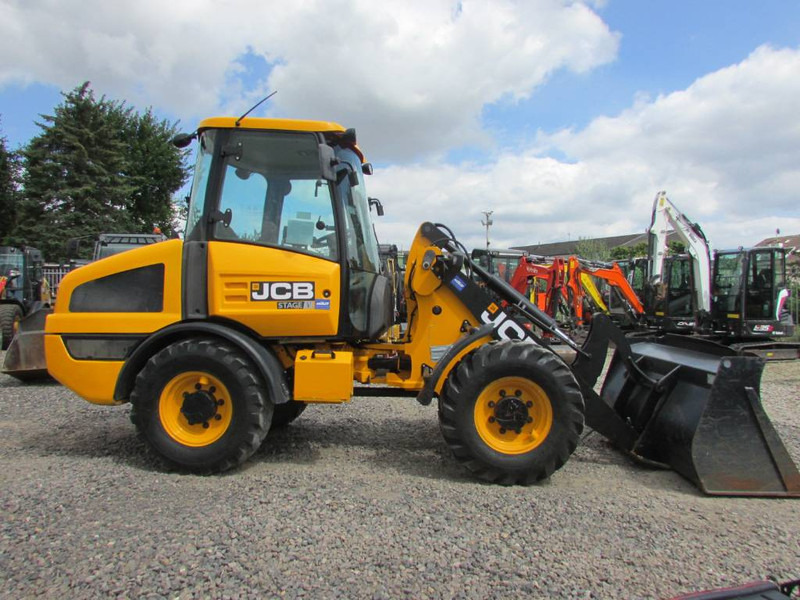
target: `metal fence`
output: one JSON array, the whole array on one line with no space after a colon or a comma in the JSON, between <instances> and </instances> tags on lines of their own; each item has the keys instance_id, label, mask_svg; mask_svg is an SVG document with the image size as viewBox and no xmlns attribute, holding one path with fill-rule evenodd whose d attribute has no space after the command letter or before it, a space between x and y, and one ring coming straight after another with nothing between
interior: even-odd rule
<instances>
[{"instance_id":1,"label":"metal fence","mask_svg":"<svg viewBox=\"0 0 800 600\"><path fill-rule=\"evenodd\" d=\"M50 287L53 297L57 296L58 288L63 277L70 271L79 266L74 263L68 264L45 264L43 267L43 274Z\"/></svg>"}]
</instances>

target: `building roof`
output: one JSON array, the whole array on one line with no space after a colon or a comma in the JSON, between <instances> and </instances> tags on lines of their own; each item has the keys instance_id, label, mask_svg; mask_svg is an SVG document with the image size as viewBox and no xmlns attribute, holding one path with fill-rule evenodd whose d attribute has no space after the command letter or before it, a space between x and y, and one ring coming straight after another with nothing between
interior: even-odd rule
<instances>
[{"instance_id":1,"label":"building roof","mask_svg":"<svg viewBox=\"0 0 800 600\"><path fill-rule=\"evenodd\" d=\"M582 242L602 243L610 250L620 247L629 247L648 242L648 237L646 233L636 233L623 235L588 239L580 239L560 242L514 247L511 249L521 250L525 251L533 255L563 257L573 256L577 254L577 245ZM674 232L670 232L668 236L668 242L676 241L678 239Z\"/></svg>"},{"instance_id":2,"label":"building roof","mask_svg":"<svg viewBox=\"0 0 800 600\"><path fill-rule=\"evenodd\" d=\"M786 248L787 252L786 254L787 266L792 272L797 273L800 268L800 234L792 235L780 235L762 240L754 246L759 247L776 246Z\"/></svg>"}]
</instances>

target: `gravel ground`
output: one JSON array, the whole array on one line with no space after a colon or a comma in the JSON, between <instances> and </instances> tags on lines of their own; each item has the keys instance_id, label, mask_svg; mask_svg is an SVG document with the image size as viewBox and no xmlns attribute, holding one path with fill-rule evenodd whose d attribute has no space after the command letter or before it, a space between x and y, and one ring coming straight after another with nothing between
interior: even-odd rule
<instances>
[{"instance_id":1,"label":"gravel ground","mask_svg":"<svg viewBox=\"0 0 800 600\"><path fill-rule=\"evenodd\" d=\"M800 500L705 497L677 474L634 464L594 433L587 436L567 465L546 482L537 486L504 488L474 482L451 457L439 433L435 407L421 407L412 399L357 399L345 406L312 406L291 427L272 435L243 469L221 476L200 477L168 472L140 443L128 419L128 407L94 407L57 384L25 386L0 374L0 438L1 480L0 569L1 597L130 598L655 598L764 578L784 580L800 577ZM800 363L768 364L761 387L763 402L796 462L800 463Z\"/></svg>"}]
</instances>

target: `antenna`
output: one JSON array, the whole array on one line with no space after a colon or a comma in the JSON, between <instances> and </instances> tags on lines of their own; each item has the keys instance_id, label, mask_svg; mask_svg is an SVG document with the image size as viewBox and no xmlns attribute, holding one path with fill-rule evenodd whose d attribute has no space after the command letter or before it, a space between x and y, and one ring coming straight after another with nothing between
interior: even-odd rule
<instances>
[{"instance_id":1,"label":"antenna","mask_svg":"<svg viewBox=\"0 0 800 600\"><path fill-rule=\"evenodd\" d=\"M240 122L249 114L259 106L278 92L275 90L257 103L252 107L245 113L240 117L239 117L235 123L235 126L238 127L240 126Z\"/></svg>"}]
</instances>

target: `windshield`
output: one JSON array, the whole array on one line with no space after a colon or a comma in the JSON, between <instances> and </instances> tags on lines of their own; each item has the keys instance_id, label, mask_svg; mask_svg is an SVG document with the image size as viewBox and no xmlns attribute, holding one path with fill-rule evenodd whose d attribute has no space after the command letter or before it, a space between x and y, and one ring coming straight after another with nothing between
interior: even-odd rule
<instances>
[{"instance_id":1,"label":"windshield","mask_svg":"<svg viewBox=\"0 0 800 600\"><path fill-rule=\"evenodd\" d=\"M4 252L0 252L0 276L8 276L11 270L16 270L22 273L23 265L23 256L22 252L10 252L6 251Z\"/></svg>"},{"instance_id":2,"label":"windshield","mask_svg":"<svg viewBox=\"0 0 800 600\"><path fill-rule=\"evenodd\" d=\"M206 191L213 153L216 131L210 130L200 133L199 138L197 158L194 170L194 175L187 216L187 223L184 236L189 237L198 223L203 212Z\"/></svg>"},{"instance_id":3,"label":"windshield","mask_svg":"<svg viewBox=\"0 0 800 600\"><path fill-rule=\"evenodd\" d=\"M716 259L715 272L712 292L714 297L716 311L722 313L735 313L741 311L740 298L743 271L744 257L743 253L732 253L728 254L717 254Z\"/></svg>"},{"instance_id":4,"label":"windshield","mask_svg":"<svg viewBox=\"0 0 800 600\"><path fill-rule=\"evenodd\" d=\"M365 183L361 167L361 161L354 151L346 148L336 147L335 151L340 163L347 163L357 178L357 185L351 185L349 177L344 177L338 185L340 194L344 202L345 226L347 245L347 258L351 266L375 273L380 272L379 249L375 234L372 229Z\"/></svg>"}]
</instances>

